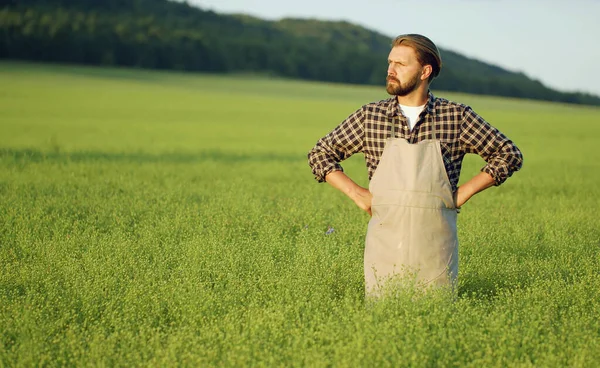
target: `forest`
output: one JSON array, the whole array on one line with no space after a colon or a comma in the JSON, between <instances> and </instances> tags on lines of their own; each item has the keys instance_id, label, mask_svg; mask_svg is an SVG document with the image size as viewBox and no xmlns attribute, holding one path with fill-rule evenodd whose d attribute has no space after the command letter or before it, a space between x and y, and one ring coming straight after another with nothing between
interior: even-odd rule
<instances>
[{"instance_id":1,"label":"forest","mask_svg":"<svg viewBox=\"0 0 600 368\"><path fill-rule=\"evenodd\" d=\"M276 21L268 21L245 15L224 15L192 6L187 3L161 0L0 0L0 58L32 61L220 73L254 73L288 78L343 83L380 85L384 83L387 54L391 43L390 37L347 22L304 19L283 19ZM585 93L556 91L525 75L465 57L449 50L441 49L443 68L441 75L433 82L432 89L592 105L600 105L600 97Z\"/></svg>"}]
</instances>

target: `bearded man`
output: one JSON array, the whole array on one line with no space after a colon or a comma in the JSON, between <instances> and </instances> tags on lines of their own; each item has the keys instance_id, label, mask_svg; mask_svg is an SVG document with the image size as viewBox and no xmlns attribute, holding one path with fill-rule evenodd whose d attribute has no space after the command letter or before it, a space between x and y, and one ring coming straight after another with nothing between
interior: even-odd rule
<instances>
[{"instance_id":1,"label":"bearded man","mask_svg":"<svg viewBox=\"0 0 600 368\"><path fill-rule=\"evenodd\" d=\"M353 113L332 131L318 141L308 155L308 160L317 181L328 183L346 194L357 206L371 215L367 231L364 258L365 288L367 295L376 295L393 279L411 280L421 286L455 286L458 272L457 212L474 195L492 186L498 186L522 167L523 155L515 144L466 105L435 97L430 91L430 83L440 72L442 64L438 49L429 38L416 34L400 35L394 40L388 58L387 91L392 97L382 101L366 104ZM359 152L364 154L370 182L368 189L358 185L343 172L340 162ZM466 153L478 154L487 162L479 173L459 187L458 184L463 158Z\"/></svg>"}]
</instances>

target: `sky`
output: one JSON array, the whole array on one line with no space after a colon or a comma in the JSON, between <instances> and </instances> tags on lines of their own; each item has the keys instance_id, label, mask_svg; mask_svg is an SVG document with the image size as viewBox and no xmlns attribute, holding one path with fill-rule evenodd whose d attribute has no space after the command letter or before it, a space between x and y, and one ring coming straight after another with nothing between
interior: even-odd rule
<instances>
[{"instance_id":1,"label":"sky","mask_svg":"<svg viewBox=\"0 0 600 368\"><path fill-rule=\"evenodd\" d=\"M430 38L439 47L513 71L521 72L549 87L562 91L580 91L600 96L600 73L597 68L600 61L600 0L430 0L426 1L404 0L293 0L187 0L189 4L220 13L244 13L268 20L275 20L287 17L308 18L323 20L345 20L391 37L406 33L420 33Z\"/></svg>"}]
</instances>

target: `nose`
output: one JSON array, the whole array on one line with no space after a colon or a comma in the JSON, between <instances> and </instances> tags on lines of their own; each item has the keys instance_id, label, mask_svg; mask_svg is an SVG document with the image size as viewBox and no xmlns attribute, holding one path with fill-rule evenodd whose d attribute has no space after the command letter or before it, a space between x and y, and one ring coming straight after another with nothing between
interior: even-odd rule
<instances>
[{"instance_id":1,"label":"nose","mask_svg":"<svg viewBox=\"0 0 600 368\"><path fill-rule=\"evenodd\" d=\"M393 65L390 63L388 66L387 70L387 74L393 76L395 76L395 71L394 73Z\"/></svg>"}]
</instances>

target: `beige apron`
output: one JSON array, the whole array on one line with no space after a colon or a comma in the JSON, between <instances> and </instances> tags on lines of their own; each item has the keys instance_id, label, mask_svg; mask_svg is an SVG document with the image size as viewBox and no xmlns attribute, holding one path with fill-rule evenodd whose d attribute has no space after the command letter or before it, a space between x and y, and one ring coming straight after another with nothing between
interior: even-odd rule
<instances>
[{"instance_id":1,"label":"beige apron","mask_svg":"<svg viewBox=\"0 0 600 368\"><path fill-rule=\"evenodd\" d=\"M372 217L368 225L364 258L365 287L367 295L378 295L383 285L391 285L392 280L404 284L426 286L433 285L438 286L447 285L454 286L458 272L457 209L455 205L452 189L443 162L440 145L433 123L432 130L432 139L413 144L403 139L395 138L394 127L392 122L391 136L387 141L378 166L370 182L369 189L372 194Z\"/></svg>"}]
</instances>

